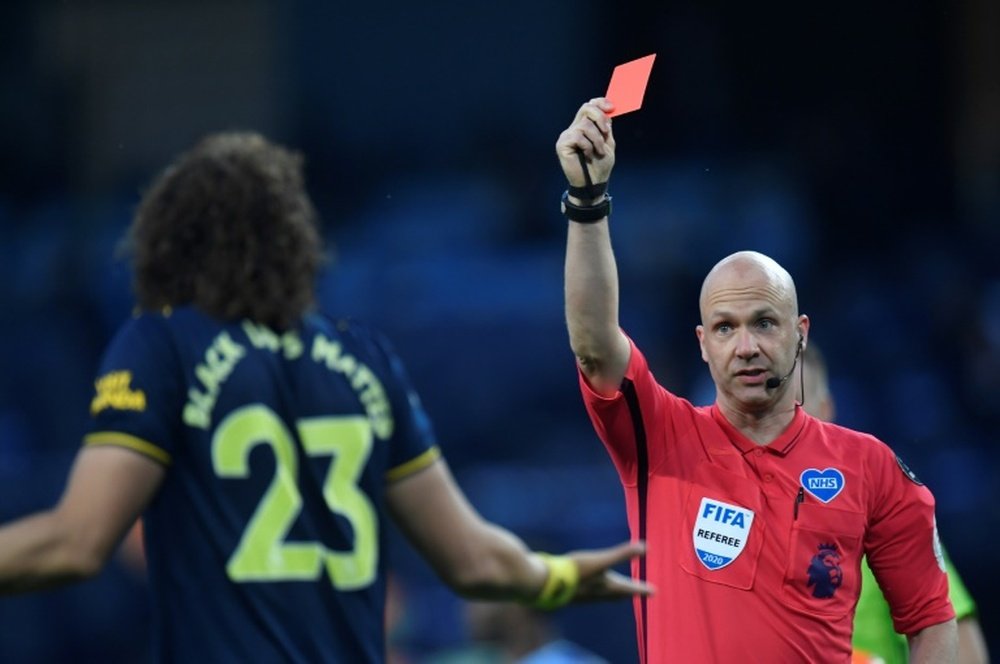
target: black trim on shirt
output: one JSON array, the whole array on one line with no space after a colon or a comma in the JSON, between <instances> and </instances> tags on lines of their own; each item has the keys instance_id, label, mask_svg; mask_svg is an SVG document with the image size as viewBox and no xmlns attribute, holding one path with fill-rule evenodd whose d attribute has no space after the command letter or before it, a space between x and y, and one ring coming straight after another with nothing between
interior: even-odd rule
<instances>
[{"instance_id":1,"label":"black trim on shirt","mask_svg":"<svg viewBox=\"0 0 1000 664\"><path fill-rule=\"evenodd\" d=\"M640 406L634 384L630 379L624 378L621 387L632 421L636 448L637 470L638 538L646 542L647 524L648 490L648 475L649 469L647 439ZM648 663L648 635L649 625L647 619L647 597L643 596L640 600L640 615L643 627L642 631L643 641L639 646L642 654L641 660ZM647 576L646 559L644 555L639 560L639 579L645 581Z\"/></svg>"}]
</instances>

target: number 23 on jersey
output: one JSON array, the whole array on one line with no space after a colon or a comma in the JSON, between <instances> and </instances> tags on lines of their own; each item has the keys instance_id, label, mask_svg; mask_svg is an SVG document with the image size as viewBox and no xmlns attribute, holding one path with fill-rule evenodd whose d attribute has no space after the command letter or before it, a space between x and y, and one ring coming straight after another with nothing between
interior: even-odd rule
<instances>
[{"instance_id":1,"label":"number 23 on jersey","mask_svg":"<svg viewBox=\"0 0 1000 664\"><path fill-rule=\"evenodd\" d=\"M348 521L354 533L354 547L348 551L333 551L318 542L287 542L286 538L302 507L302 497L298 487L299 459L291 434L280 418L268 407L256 403L236 410L221 422L212 439L212 462L215 473L224 478L248 478L250 452L258 445L269 445L275 456L275 474L243 531L239 543L227 563L227 575L235 582L317 580L325 568L333 587L342 590L354 590L369 586L377 576L378 524L376 511L368 497L358 486L358 481L372 450L373 438L370 422L365 415L329 416L298 420L296 426L303 448L309 457L330 457L330 465L324 480L323 495L328 508Z\"/></svg>"}]
</instances>

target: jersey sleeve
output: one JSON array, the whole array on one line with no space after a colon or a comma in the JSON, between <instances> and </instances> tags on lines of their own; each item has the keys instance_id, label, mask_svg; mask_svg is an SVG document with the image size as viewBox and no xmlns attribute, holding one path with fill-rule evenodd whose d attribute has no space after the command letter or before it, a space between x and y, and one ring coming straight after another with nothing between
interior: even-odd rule
<instances>
[{"instance_id":1,"label":"jersey sleeve","mask_svg":"<svg viewBox=\"0 0 1000 664\"><path fill-rule=\"evenodd\" d=\"M84 445L113 445L131 449L166 465L172 463L174 432L183 399L182 380L176 352L164 318L160 315L144 314L127 322L119 331L106 350L99 369L90 406L90 429L84 440Z\"/></svg>"},{"instance_id":2,"label":"jersey sleeve","mask_svg":"<svg viewBox=\"0 0 1000 664\"><path fill-rule=\"evenodd\" d=\"M428 466L441 456L431 422L401 360L386 337L372 331L372 337L388 369L388 375L385 384L393 413L394 423L386 475L386 481L394 481L410 475Z\"/></svg>"},{"instance_id":3,"label":"jersey sleeve","mask_svg":"<svg viewBox=\"0 0 1000 664\"><path fill-rule=\"evenodd\" d=\"M586 409L597 434L609 453L623 483L628 486L635 485L641 454L650 455L646 460L650 467L657 465L657 461L654 457L662 452L659 445L650 445L648 438L668 424L672 395L657 383L644 356L630 337L630 357L621 386L614 395L604 396L595 391L577 364L579 383Z\"/></svg>"},{"instance_id":4,"label":"jersey sleeve","mask_svg":"<svg viewBox=\"0 0 1000 664\"><path fill-rule=\"evenodd\" d=\"M873 488L869 506L870 520L864 543L869 563L889 605L896 631L902 634L913 634L925 628L951 619L955 614L948 596L948 582L936 528L933 495L883 443L876 442L877 448L873 454L868 481Z\"/></svg>"}]
</instances>

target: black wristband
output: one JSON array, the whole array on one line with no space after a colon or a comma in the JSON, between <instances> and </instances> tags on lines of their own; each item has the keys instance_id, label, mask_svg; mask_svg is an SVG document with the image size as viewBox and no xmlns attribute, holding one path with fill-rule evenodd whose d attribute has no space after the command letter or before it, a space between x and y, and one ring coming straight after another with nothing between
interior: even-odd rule
<instances>
[{"instance_id":1,"label":"black wristband","mask_svg":"<svg viewBox=\"0 0 1000 664\"><path fill-rule=\"evenodd\" d=\"M589 183L584 186L580 186L568 185L568 193L577 198L587 200L593 200L601 197L607 192L608 186L607 182L601 183Z\"/></svg>"},{"instance_id":2,"label":"black wristband","mask_svg":"<svg viewBox=\"0 0 1000 664\"><path fill-rule=\"evenodd\" d=\"M581 223L594 223L610 216L612 199L610 195L605 195L603 199L595 205L589 206L578 206L569 201L570 190L563 193L561 200L561 210L563 215L570 221Z\"/></svg>"},{"instance_id":3,"label":"black wristband","mask_svg":"<svg viewBox=\"0 0 1000 664\"><path fill-rule=\"evenodd\" d=\"M606 194L608 186L608 182L596 183L592 181L586 159L581 150L577 149L576 151L585 180L586 184L582 187L569 184L568 193L577 198L585 200L594 200Z\"/></svg>"}]
</instances>

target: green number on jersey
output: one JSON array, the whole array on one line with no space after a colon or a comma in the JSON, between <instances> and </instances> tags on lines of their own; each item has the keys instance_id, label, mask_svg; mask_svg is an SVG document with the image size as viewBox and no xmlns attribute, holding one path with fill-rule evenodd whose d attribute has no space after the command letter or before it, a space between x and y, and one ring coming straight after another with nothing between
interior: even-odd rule
<instances>
[{"instance_id":1,"label":"green number on jersey","mask_svg":"<svg viewBox=\"0 0 1000 664\"><path fill-rule=\"evenodd\" d=\"M331 456L331 464L323 484L323 496L330 510L344 517L354 531L354 547L350 552L333 551L316 542L287 542L286 537L302 506L302 498L297 484L299 461L291 435L279 417L270 408L257 404L238 409L224 419L212 438L212 459L214 470L220 477L241 478L249 476L249 454L259 444L269 445L275 454L276 470L270 485L262 497L227 565L228 578L238 582L316 580L325 567L334 587L344 590L363 588L373 582L377 569L377 516L369 498L358 488L357 481L369 457L373 442L370 423L365 416L335 416L305 419L296 424L305 452L312 457Z\"/></svg>"}]
</instances>

